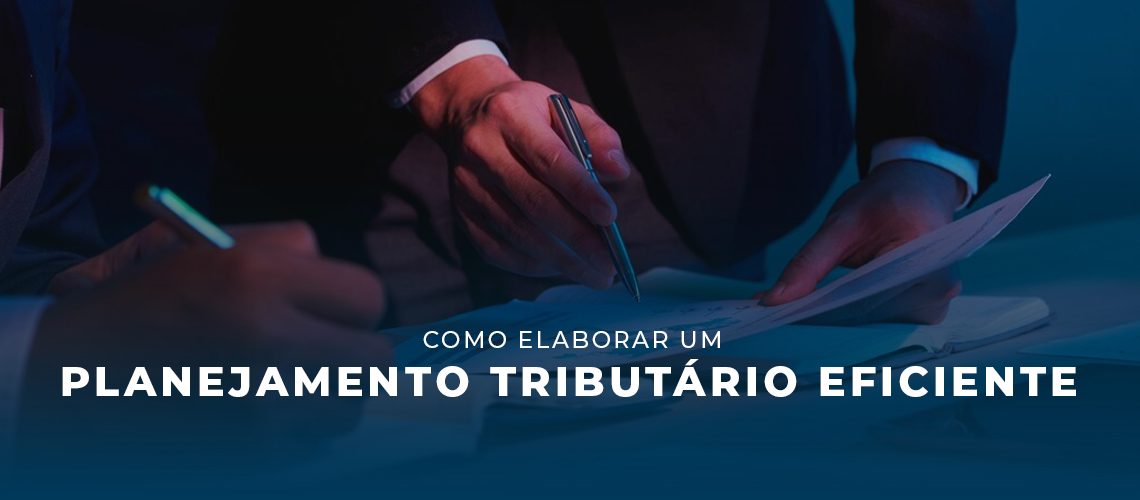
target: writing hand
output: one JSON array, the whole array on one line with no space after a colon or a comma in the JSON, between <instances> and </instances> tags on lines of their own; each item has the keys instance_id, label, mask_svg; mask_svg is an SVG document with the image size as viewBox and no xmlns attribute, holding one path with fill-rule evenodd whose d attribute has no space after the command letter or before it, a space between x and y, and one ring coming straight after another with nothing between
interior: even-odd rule
<instances>
[{"instance_id":1,"label":"writing hand","mask_svg":"<svg viewBox=\"0 0 1140 500\"><path fill-rule=\"evenodd\" d=\"M606 190L597 184L569 150L558 133L556 118L547 98L556 91L538 83L520 80L499 58L478 57L455 66L424 87L410 103L423 124L443 146L449 155L451 199L460 223L483 258L497 267L525 276L562 276L593 287L602 288L611 286L615 271L607 249L595 226L612 224L616 217L616 206ZM619 136L590 107L574 102L574 108L595 154L596 173L604 180L619 180L629 175L631 169L624 155Z\"/></svg>"},{"instance_id":2,"label":"writing hand","mask_svg":"<svg viewBox=\"0 0 1140 500\"><path fill-rule=\"evenodd\" d=\"M391 361L391 347L386 339L372 333L384 310L383 288L377 277L365 268L320 257L312 232L305 224L289 223L247 227L235 236L238 245L225 250L199 245L173 249L109 278L88 289L69 294L48 307L43 314L29 356L25 392L46 402L58 396L58 379L60 366L106 366L110 370L128 370L136 366L278 366L289 372L293 366L384 366ZM360 401L352 398L313 398L287 406L295 410L301 405L321 405L318 411L261 411L253 429L288 429L314 433L340 431L352 426L358 416ZM288 404L261 397L256 404ZM313 416L319 416L320 425L314 425Z\"/></svg>"},{"instance_id":3,"label":"writing hand","mask_svg":"<svg viewBox=\"0 0 1140 500\"><path fill-rule=\"evenodd\" d=\"M163 222L153 222L102 253L62 271L50 281L48 291L55 295L63 295L89 289L110 278L157 257L183 247L183 240ZM316 242L308 226L298 223L269 224L228 226L226 230L229 234L234 235L246 246L256 246L268 248L291 249L304 253L316 248Z\"/></svg>"}]
</instances>

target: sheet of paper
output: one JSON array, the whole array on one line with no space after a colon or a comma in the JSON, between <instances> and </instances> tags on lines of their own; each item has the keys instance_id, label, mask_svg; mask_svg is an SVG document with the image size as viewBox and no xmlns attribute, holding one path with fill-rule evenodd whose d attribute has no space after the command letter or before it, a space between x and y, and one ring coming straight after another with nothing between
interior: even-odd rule
<instances>
[{"instance_id":1,"label":"sheet of paper","mask_svg":"<svg viewBox=\"0 0 1140 500\"><path fill-rule=\"evenodd\" d=\"M679 331L720 331L722 343L741 338L814 316L914 280L966 258L1001 232L1032 199L1047 181L1045 177L1026 188L966 216L961 219L913 240L824 286L800 300L779 306L765 307L750 299L679 303L646 301L642 305L619 299L607 304L593 304L516 301L459 315L434 324L409 327L391 331L394 335L409 339L397 348L397 361L403 365L457 365L476 373L492 366L608 366L641 361L682 353ZM594 349L518 348L519 330L541 331L548 344L559 331L568 333L575 330L636 333L663 330L669 333L668 349L648 347L626 348L613 346ZM420 339L428 330L467 332L503 331L508 338L505 348L427 348ZM537 339L539 335L529 334L530 338Z\"/></svg>"},{"instance_id":2,"label":"sheet of paper","mask_svg":"<svg viewBox=\"0 0 1140 500\"><path fill-rule=\"evenodd\" d=\"M1040 190L1050 177L1046 176L1027 187L939 229L915 239L887 253L858 268L800 300L789 304L770 320L792 322L824 312L914 280L967 258L999 234L1024 208ZM793 321L783 321L793 316Z\"/></svg>"},{"instance_id":3,"label":"sheet of paper","mask_svg":"<svg viewBox=\"0 0 1140 500\"><path fill-rule=\"evenodd\" d=\"M359 423L352 433L325 441L309 458L294 464L288 476L303 484L317 480L341 478L347 473L444 456L464 456L476 453L484 426L489 423L511 423L520 419L530 422L545 419L563 424L579 419L587 420L600 416L633 415L651 408L659 408L679 400L672 397L656 397L646 390L625 399L612 394L586 398L568 396L522 397L520 378L511 379L510 396L497 397L498 377L473 375L463 397L449 398L427 389L422 397L366 398ZM489 408L498 410L488 415Z\"/></svg>"},{"instance_id":4,"label":"sheet of paper","mask_svg":"<svg viewBox=\"0 0 1140 500\"><path fill-rule=\"evenodd\" d=\"M666 267L658 267L642 273L638 277L643 303L662 304L689 303L695 301L704 301L748 298L765 288L761 283L693 272ZM534 301L543 302L597 304L608 304L621 303L630 300L628 293L623 286L616 286L606 290L596 290L580 285L573 284L551 287L538 296Z\"/></svg>"},{"instance_id":5,"label":"sheet of paper","mask_svg":"<svg viewBox=\"0 0 1140 500\"><path fill-rule=\"evenodd\" d=\"M1135 322L1076 337L1061 339L1023 349L1023 353L1051 356L1084 358L1135 363L1140 363L1140 322Z\"/></svg>"},{"instance_id":6,"label":"sheet of paper","mask_svg":"<svg viewBox=\"0 0 1140 500\"><path fill-rule=\"evenodd\" d=\"M873 359L894 354L905 349L918 349L924 352L933 353L956 345L967 346L987 343L1027 331L1046 322L1050 313L1047 305L1038 298L1007 297L959 296L951 302L946 319L938 325L921 325L894 323L855 326L785 325L763 334L745 337L718 350L717 356L765 361L788 366L801 375L817 374L820 366L849 366L867 362Z\"/></svg>"},{"instance_id":7,"label":"sheet of paper","mask_svg":"<svg viewBox=\"0 0 1140 500\"><path fill-rule=\"evenodd\" d=\"M366 398L359 423L351 433L322 442L322 448L314 450L312 456L293 465L288 474L274 473L275 481L281 477L289 478L284 484L307 484L313 481L340 478L350 473L441 456L461 456L475 453L484 423L485 411L495 401L494 394L496 382L494 378L473 376L467 391L460 398L447 398L434 391L425 391L423 397ZM255 482L265 477L254 477Z\"/></svg>"}]
</instances>

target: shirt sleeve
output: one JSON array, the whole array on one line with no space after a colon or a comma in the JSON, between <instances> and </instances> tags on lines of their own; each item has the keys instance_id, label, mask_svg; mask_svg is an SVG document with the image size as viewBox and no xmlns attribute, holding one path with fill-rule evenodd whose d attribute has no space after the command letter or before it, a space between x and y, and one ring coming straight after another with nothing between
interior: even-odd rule
<instances>
[{"instance_id":1,"label":"shirt sleeve","mask_svg":"<svg viewBox=\"0 0 1140 500\"><path fill-rule=\"evenodd\" d=\"M51 298L40 296L28 296L18 297L6 296L0 298L0 465L5 462L9 453L15 433L16 419L27 359L40 318L44 310L51 302Z\"/></svg>"},{"instance_id":2,"label":"shirt sleeve","mask_svg":"<svg viewBox=\"0 0 1140 500\"><path fill-rule=\"evenodd\" d=\"M980 165L978 160L964 156L941 147L934 140L924 137L902 137L883 141L875 145L872 150L868 173L877 167L890 161L903 160L921 161L943 169L961 179L967 188L965 197L958 209L965 208L978 193Z\"/></svg>"},{"instance_id":3,"label":"shirt sleeve","mask_svg":"<svg viewBox=\"0 0 1140 500\"><path fill-rule=\"evenodd\" d=\"M1011 61L1016 33L1016 3L1011 0L961 0L953 2L909 2L893 0L867 0L855 2L855 32L856 126L857 164L865 175L870 167L872 152L878 145L896 138L929 138L943 148L977 160L980 168L975 196L985 191L997 178L1004 133Z\"/></svg>"},{"instance_id":4,"label":"shirt sleeve","mask_svg":"<svg viewBox=\"0 0 1140 500\"><path fill-rule=\"evenodd\" d=\"M406 107L419 90L432 80L455 65L472 58L487 55L496 56L506 62L506 57L495 42L484 39L475 39L460 43L420 73L389 98L389 104L395 108Z\"/></svg>"}]
</instances>

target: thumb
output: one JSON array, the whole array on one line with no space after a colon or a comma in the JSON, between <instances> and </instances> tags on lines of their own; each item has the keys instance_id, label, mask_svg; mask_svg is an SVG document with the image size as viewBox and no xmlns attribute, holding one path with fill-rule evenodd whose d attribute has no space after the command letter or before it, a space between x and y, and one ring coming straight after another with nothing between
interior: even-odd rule
<instances>
[{"instance_id":1,"label":"thumb","mask_svg":"<svg viewBox=\"0 0 1140 500\"><path fill-rule=\"evenodd\" d=\"M588 106L575 102L573 105L593 154L593 163L597 174L602 181L616 181L625 179L630 175L631 166L625 155L619 134L602 119L593 109Z\"/></svg>"},{"instance_id":2,"label":"thumb","mask_svg":"<svg viewBox=\"0 0 1140 500\"><path fill-rule=\"evenodd\" d=\"M105 280L173 247L178 244L177 236L162 223L154 222L128 237L101 253L59 273L49 283L48 291L54 295L63 295L76 291L90 288Z\"/></svg>"},{"instance_id":3,"label":"thumb","mask_svg":"<svg viewBox=\"0 0 1140 500\"><path fill-rule=\"evenodd\" d=\"M786 267L772 289L757 294L757 298L762 300L768 306L784 304L803 297L811 293L822 279L845 259L854 240L855 230L850 224L829 221L806 243Z\"/></svg>"},{"instance_id":4,"label":"thumb","mask_svg":"<svg viewBox=\"0 0 1140 500\"><path fill-rule=\"evenodd\" d=\"M77 291L92 288L101 277L95 276L89 271L88 267L82 263L63 271L54 276L50 281L48 287L48 292L53 295L60 296L68 294Z\"/></svg>"}]
</instances>

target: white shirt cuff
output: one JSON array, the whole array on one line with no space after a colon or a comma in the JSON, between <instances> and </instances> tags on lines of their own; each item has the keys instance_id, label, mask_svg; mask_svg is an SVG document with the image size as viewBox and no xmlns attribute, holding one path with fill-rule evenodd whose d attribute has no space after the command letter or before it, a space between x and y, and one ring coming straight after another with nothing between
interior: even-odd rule
<instances>
[{"instance_id":1,"label":"white shirt cuff","mask_svg":"<svg viewBox=\"0 0 1140 500\"><path fill-rule=\"evenodd\" d=\"M925 162L943 169L955 175L965 183L967 191L959 210L967 206L978 191L980 161L953 152L943 148L930 138L922 137L904 137L885 140L875 145L872 149L870 163L868 172L885 163L898 160L909 160Z\"/></svg>"},{"instance_id":2,"label":"white shirt cuff","mask_svg":"<svg viewBox=\"0 0 1140 500\"><path fill-rule=\"evenodd\" d=\"M460 43L418 75L410 82L389 98L389 104L394 108L406 107L416 93L432 80L455 65L472 58L487 55L497 56L505 62L507 62L506 58L495 42L483 39L475 39Z\"/></svg>"},{"instance_id":3,"label":"white shirt cuff","mask_svg":"<svg viewBox=\"0 0 1140 500\"><path fill-rule=\"evenodd\" d=\"M51 297L0 297L0 467L4 466L12 447L21 392L27 360L38 324L43 311L51 302Z\"/></svg>"}]
</instances>

